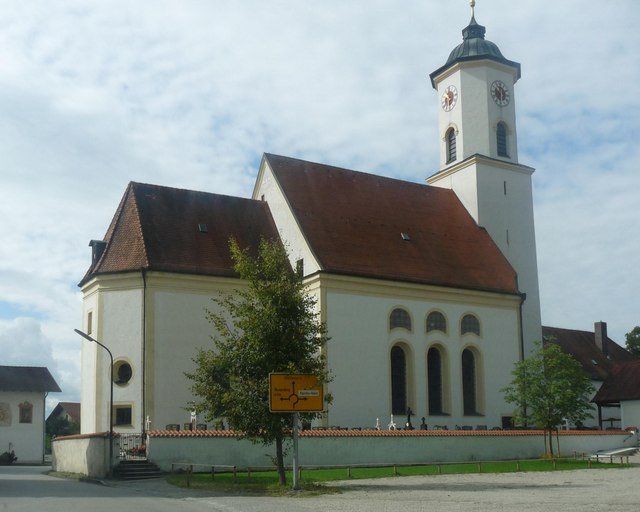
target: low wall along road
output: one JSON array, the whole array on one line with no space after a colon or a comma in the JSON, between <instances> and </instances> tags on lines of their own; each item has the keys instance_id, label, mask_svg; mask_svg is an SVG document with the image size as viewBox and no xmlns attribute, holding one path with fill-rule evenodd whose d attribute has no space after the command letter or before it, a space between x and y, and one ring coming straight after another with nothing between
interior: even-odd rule
<instances>
[{"instance_id":1,"label":"low wall along road","mask_svg":"<svg viewBox=\"0 0 640 512\"><path fill-rule=\"evenodd\" d=\"M544 454L543 431L508 430L502 431L457 431L435 430L394 431L372 430L312 430L300 432L299 449L300 466L314 466L384 464L412 464L419 463L527 459L538 458ZM231 431L153 431L148 433L147 458L167 472L173 463L249 467L271 467L276 448L252 443ZM53 470L80 473L95 477L105 477L108 466L108 442L104 436L71 436L53 441ZM577 452L592 452L638 446L638 434L624 431L560 431L557 442L554 436L554 450L559 443L561 455L570 456Z\"/></svg>"}]
</instances>

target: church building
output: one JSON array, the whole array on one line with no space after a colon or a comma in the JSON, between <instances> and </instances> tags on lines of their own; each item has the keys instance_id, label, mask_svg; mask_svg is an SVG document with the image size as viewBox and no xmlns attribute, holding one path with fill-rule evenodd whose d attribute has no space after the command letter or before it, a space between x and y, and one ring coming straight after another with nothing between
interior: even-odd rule
<instances>
[{"instance_id":1,"label":"church building","mask_svg":"<svg viewBox=\"0 0 640 512\"><path fill-rule=\"evenodd\" d=\"M440 168L420 184L272 154L264 154L251 199L130 182L103 240L91 240L92 262L80 284L83 295L83 330L109 348L113 355L113 418L118 432L136 432L189 422L190 383L183 373L193 370L197 348L211 346L212 327L204 313L217 307L211 299L244 287L233 270L227 242L232 235L242 247L256 248L261 237L285 243L293 267L300 272L331 338L325 349L328 366L335 379L326 386L335 399L317 425L367 428L388 423L392 413L400 426L408 409L430 426L488 428L509 425L514 406L506 403L500 390L511 382L513 367L542 339L532 197L532 169L518 162L515 85L521 75L520 64L505 58L497 46L485 38L485 28L477 23L472 11L471 21L463 31L463 41L430 77L439 107ZM82 433L109 430L110 364L108 354L94 343L82 342Z\"/></svg>"}]
</instances>

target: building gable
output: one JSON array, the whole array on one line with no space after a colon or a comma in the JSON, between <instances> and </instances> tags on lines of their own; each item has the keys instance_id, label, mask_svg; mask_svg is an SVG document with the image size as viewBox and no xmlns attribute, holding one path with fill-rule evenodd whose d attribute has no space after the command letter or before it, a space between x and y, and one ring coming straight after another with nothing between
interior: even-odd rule
<instances>
[{"instance_id":1,"label":"building gable","mask_svg":"<svg viewBox=\"0 0 640 512\"><path fill-rule=\"evenodd\" d=\"M277 231L266 203L248 199L131 182L128 187L105 236L106 245L102 254L93 264L83 279L81 285L97 274L151 270L204 275L235 276L229 248L230 237L235 238L241 247L256 250L260 238L278 240Z\"/></svg>"}]
</instances>

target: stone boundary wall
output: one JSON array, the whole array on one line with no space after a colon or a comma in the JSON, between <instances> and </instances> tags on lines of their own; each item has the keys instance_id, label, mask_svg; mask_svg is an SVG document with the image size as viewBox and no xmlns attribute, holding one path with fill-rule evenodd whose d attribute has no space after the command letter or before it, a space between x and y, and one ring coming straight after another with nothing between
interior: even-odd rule
<instances>
[{"instance_id":1,"label":"stone boundary wall","mask_svg":"<svg viewBox=\"0 0 640 512\"><path fill-rule=\"evenodd\" d=\"M81 474L93 478L103 478L108 474L109 442L108 432L102 433L75 435L55 438L52 442L52 467L53 471ZM116 442L114 438L114 452L116 448Z\"/></svg>"},{"instance_id":2,"label":"stone boundary wall","mask_svg":"<svg viewBox=\"0 0 640 512\"><path fill-rule=\"evenodd\" d=\"M535 459L544 454L543 431L426 431L326 430L301 432L299 443L299 465L304 466L318 466L372 464L400 464L442 462L506 460L515 459ZM191 432L158 431L149 433L148 458L165 471L169 471L174 463L247 467L272 466L276 448L253 443L230 431L199 431ZM560 453L566 456L572 456L574 452L592 452L638 446L638 437L635 432L615 431L560 431L559 436ZM291 465L291 449L285 462ZM554 452L557 445L554 435Z\"/></svg>"}]
</instances>

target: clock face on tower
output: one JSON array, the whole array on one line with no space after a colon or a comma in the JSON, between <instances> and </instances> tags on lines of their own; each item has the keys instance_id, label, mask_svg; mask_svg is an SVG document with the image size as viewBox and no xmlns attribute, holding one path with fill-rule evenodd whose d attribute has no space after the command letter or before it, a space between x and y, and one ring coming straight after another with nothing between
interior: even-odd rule
<instances>
[{"instance_id":1,"label":"clock face on tower","mask_svg":"<svg viewBox=\"0 0 640 512\"><path fill-rule=\"evenodd\" d=\"M442 97L441 102L442 109L446 111L451 111L454 107L456 103L458 98L458 94L457 90L454 85L449 85L445 90Z\"/></svg>"},{"instance_id":2,"label":"clock face on tower","mask_svg":"<svg viewBox=\"0 0 640 512\"><path fill-rule=\"evenodd\" d=\"M510 101L510 94L508 89L506 85L501 81L494 81L491 86L491 95L494 101L497 105L502 107L508 105Z\"/></svg>"}]
</instances>

